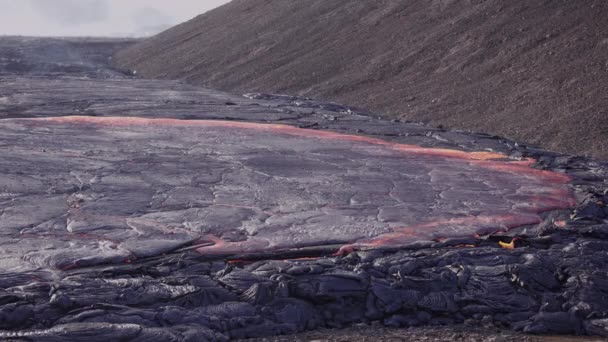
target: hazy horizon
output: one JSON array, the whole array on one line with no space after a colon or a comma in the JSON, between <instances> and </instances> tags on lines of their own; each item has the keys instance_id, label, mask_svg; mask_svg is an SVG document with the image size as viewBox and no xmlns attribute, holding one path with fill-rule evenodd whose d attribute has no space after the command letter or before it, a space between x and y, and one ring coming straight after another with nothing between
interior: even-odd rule
<instances>
[{"instance_id":1,"label":"hazy horizon","mask_svg":"<svg viewBox=\"0 0 608 342\"><path fill-rule=\"evenodd\" d=\"M80 36L103 37L138 37L151 35L192 18L207 11L229 2L228 0L125 0L0 0L0 35L41 36L69 37Z\"/></svg>"}]
</instances>

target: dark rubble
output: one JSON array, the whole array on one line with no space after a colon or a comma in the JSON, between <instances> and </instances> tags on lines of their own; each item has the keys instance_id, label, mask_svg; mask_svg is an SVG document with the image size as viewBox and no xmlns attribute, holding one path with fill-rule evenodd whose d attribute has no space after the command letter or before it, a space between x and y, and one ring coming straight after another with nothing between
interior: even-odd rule
<instances>
[{"instance_id":1,"label":"dark rubble","mask_svg":"<svg viewBox=\"0 0 608 342\"><path fill-rule=\"evenodd\" d=\"M233 95L178 82L137 79L130 71L114 69L108 64L112 52L131 41L21 38L1 38L0 43L0 235L0 337L11 340L125 340L212 341L286 334L322 327L341 327L360 322L379 321L390 327L490 323L529 333L586 334L608 336L608 217L606 185L608 166L602 162L547 152L493 136L443 130L414 123L386 121L362 110L296 97L263 94ZM406 226L416 228L396 236L394 232Z\"/></svg>"}]
</instances>

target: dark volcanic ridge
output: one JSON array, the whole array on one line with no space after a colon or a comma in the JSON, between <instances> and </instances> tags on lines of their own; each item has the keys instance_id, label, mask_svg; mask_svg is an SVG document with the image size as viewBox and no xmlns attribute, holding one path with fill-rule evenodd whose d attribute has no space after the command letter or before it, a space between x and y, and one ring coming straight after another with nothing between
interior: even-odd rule
<instances>
[{"instance_id":1,"label":"dark volcanic ridge","mask_svg":"<svg viewBox=\"0 0 608 342\"><path fill-rule=\"evenodd\" d=\"M0 59L21 62L0 64L0 235L0 339L37 340L217 341L287 334L324 327L343 327L360 322L379 322L388 327L460 324L495 325L528 333L586 334L608 336L608 207L607 164L585 158L562 155L520 145L495 136L466 133L380 119L350 107L298 97L252 94L243 97L173 81L137 79L107 66L108 58L120 42L63 41L1 38ZM38 52L58 44L56 60L37 68Z\"/></svg>"},{"instance_id":2,"label":"dark volcanic ridge","mask_svg":"<svg viewBox=\"0 0 608 342\"><path fill-rule=\"evenodd\" d=\"M118 53L116 57L118 64L151 78L182 79L194 84L235 92L277 92L330 100L366 108L393 118L426 122L447 127L492 133L562 152L608 158L608 26L608 2L597 0L583 2L546 0L435 1L419 0L398 1L300 0L234 0L228 4Z\"/></svg>"}]
</instances>

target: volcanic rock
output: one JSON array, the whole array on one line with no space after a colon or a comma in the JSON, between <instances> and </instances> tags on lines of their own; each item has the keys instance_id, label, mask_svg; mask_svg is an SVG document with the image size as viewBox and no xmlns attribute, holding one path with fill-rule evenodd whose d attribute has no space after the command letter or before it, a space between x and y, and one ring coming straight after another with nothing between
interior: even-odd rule
<instances>
[{"instance_id":1,"label":"volcanic rock","mask_svg":"<svg viewBox=\"0 0 608 342\"><path fill-rule=\"evenodd\" d=\"M593 201L604 208L608 164L529 148L495 136L449 131L411 123L386 121L354 108L300 97L253 94L244 97L174 81L140 79L108 65L108 56L128 42L23 38L1 38L0 59L17 59L25 68L0 63L0 147L0 338L34 341L63 340L135 340L216 341L287 334L323 327L342 327L371 320L390 326L474 323L537 333L572 333L605 335L608 315L607 233L603 210L587 210ZM55 59L35 68L40 51L57 45Z\"/></svg>"}]
</instances>

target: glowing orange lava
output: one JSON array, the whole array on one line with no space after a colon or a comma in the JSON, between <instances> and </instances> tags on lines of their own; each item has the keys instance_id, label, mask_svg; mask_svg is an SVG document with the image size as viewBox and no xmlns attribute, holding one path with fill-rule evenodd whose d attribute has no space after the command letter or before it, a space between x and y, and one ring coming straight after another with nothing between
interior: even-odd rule
<instances>
[{"instance_id":1,"label":"glowing orange lava","mask_svg":"<svg viewBox=\"0 0 608 342\"><path fill-rule=\"evenodd\" d=\"M509 243L508 243L500 241L499 244L502 248L512 250L516 248L515 246L516 238L515 238Z\"/></svg>"},{"instance_id":2,"label":"glowing orange lava","mask_svg":"<svg viewBox=\"0 0 608 342\"><path fill-rule=\"evenodd\" d=\"M344 140L384 146L396 150L408 153L457 158L468 160L488 160L506 158L506 156L502 154L491 152L467 152L456 150L436 148L427 148L411 145L388 142L380 139L362 136L344 134L335 132L306 129L280 124L267 124L244 122L216 120L191 120L169 119L165 118L159 119L153 119L134 117L99 117L77 116L65 116L62 117L37 118L36 121L45 121L59 123L83 123L114 126L190 126L217 127L249 129L279 133L302 137L338 140Z\"/></svg>"}]
</instances>

